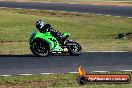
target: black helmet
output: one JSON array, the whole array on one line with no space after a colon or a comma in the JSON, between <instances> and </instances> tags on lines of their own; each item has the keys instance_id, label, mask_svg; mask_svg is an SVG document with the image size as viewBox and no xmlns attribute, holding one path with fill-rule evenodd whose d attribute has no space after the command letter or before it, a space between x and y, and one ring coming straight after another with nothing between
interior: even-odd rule
<instances>
[{"instance_id":1,"label":"black helmet","mask_svg":"<svg viewBox=\"0 0 132 88\"><path fill-rule=\"evenodd\" d=\"M42 29L43 26L44 28L45 23L43 22L45 21L40 20L36 21L36 28L40 30Z\"/></svg>"}]
</instances>

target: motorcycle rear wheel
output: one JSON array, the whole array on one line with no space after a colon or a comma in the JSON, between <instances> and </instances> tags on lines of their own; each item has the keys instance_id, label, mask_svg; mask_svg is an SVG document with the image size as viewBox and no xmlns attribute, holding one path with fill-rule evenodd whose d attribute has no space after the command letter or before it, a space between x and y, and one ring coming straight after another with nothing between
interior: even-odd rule
<instances>
[{"instance_id":1,"label":"motorcycle rear wheel","mask_svg":"<svg viewBox=\"0 0 132 88\"><path fill-rule=\"evenodd\" d=\"M79 56L82 52L82 48L79 43L75 42L73 42L74 45L69 46L68 49L69 54L75 56Z\"/></svg>"}]
</instances>

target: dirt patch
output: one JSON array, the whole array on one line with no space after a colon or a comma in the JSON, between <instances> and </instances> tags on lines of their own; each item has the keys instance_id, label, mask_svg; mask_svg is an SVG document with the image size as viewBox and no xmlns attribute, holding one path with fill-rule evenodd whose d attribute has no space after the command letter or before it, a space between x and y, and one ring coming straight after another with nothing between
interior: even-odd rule
<instances>
[{"instance_id":1,"label":"dirt patch","mask_svg":"<svg viewBox=\"0 0 132 88\"><path fill-rule=\"evenodd\" d=\"M83 14L75 12L70 12L72 13L66 12L58 12L57 14L57 11L53 11L39 10L29 10L25 9L21 10L17 9L13 8L15 9L9 8L0 8L0 10L5 10L10 11L8 10L16 12L20 14L34 15L37 16L45 16L43 15L47 16L51 16L62 17L66 16L64 17L74 17L72 16L76 17L80 17L83 16L81 15L86 16L86 14Z\"/></svg>"},{"instance_id":2,"label":"dirt patch","mask_svg":"<svg viewBox=\"0 0 132 88\"><path fill-rule=\"evenodd\" d=\"M122 6L132 6L132 4L130 3L117 2L112 2L109 1L105 2L79 2L79 4L86 4L99 5L109 5Z\"/></svg>"},{"instance_id":3,"label":"dirt patch","mask_svg":"<svg viewBox=\"0 0 132 88\"><path fill-rule=\"evenodd\" d=\"M132 40L132 32L128 32L130 33L121 33L117 34L116 40L117 39L127 39Z\"/></svg>"},{"instance_id":4,"label":"dirt patch","mask_svg":"<svg viewBox=\"0 0 132 88\"><path fill-rule=\"evenodd\" d=\"M37 82L29 82L21 84L8 84L0 85L0 88L31 88L42 87L46 87L48 83L49 82L43 82L39 81L41 82L37 81L39 82L35 81Z\"/></svg>"}]
</instances>

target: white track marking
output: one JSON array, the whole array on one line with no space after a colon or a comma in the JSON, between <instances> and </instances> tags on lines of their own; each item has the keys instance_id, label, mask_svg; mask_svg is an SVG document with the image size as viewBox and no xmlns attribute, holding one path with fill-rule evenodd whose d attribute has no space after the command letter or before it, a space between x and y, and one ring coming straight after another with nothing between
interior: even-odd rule
<instances>
[{"instance_id":1,"label":"white track marking","mask_svg":"<svg viewBox=\"0 0 132 88\"><path fill-rule=\"evenodd\" d=\"M112 16L110 15L104 15L107 16Z\"/></svg>"},{"instance_id":2,"label":"white track marking","mask_svg":"<svg viewBox=\"0 0 132 88\"><path fill-rule=\"evenodd\" d=\"M10 77L12 75L0 75L0 76L5 77Z\"/></svg>"},{"instance_id":3,"label":"white track marking","mask_svg":"<svg viewBox=\"0 0 132 88\"><path fill-rule=\"evenodd\" d=\"M97 73L95 72L99 73L108 72L110 71L91 71Z\"/></svg>"},{"instance_id":4,"label":"white track marking","mask_svg":"<svg viewBox=\"0 0 132 88\"><path fill-rule=\"evenodd\" d=\"M114 16L117 17L122 17L120 16Z\"/></svg>"},{"instance_id":5,"label":"white track marking","mask_svg":"<svg viewBox=\"0 0 132 88\"><path fill-rule=\"evenodd\" d=\"M42 75L47 75L54 74L56 73L39 73Z\"/></svg>"},{"instance_id":6,"label":"white track marking","mask_svg":"<svg viewBox=\"0 0 132 88\"><path fill-rule=\"evenodd\" d=\"M34 74L19 74L17 75L24 76L30 76Z\"/></svg>"},{"instance_id":7,"label":"white track marking","mask_svg":"<svg viewBox=\"0 0 132 88\"><path fill-rule=\"evenodd\" d=\"M78 72L66 72L69 74L76 74L80 72Z\"/></svg>"},{"instance_id":8,"label":"white track marking","mask_svg":"<svg viewBox=\"0 0 132 88\"><path fill-rule=\"evenodd\" d=\"M127 17L128 19L132 19L132 17Z\"/></svg>"},{"instance_id":9,"label":"white track marking","mask_svg":"<svg viewBox=\"0 0 132 88\"><path fill-rule=\"evenodd\" d=\"M128 72L132 72L132 70L121 70L119 71Z\"/></svg>"},{"instance_id":10,"label":"white track marking","mask_svg":"<svg viewBox=\"0 0 132 88\"><path fill-rule=\"evenodd\" d=\"M98 15L104 15L102 14L95 14Z\"/></svg>"}]
</instances>

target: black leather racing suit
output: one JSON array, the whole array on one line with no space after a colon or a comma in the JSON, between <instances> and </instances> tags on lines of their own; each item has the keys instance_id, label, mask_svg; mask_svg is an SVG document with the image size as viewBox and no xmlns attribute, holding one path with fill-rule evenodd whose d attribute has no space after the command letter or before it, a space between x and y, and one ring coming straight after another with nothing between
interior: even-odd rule
<instances>
[{"instance_id":1,"label":"black leather racing suit","mask_svg":"<svg viewBox=\"0 0 132 88\"><path fill-rule=\"evenodd\" d=\"M63 42L61 41L63 37L62 38L61 32L58 31L52 28L50 24L46 24L40 29L42 30L38 30L43 33L48 32L50 32L53 36L57 38L57 40Z\"/></svg>"}]
</instances>

